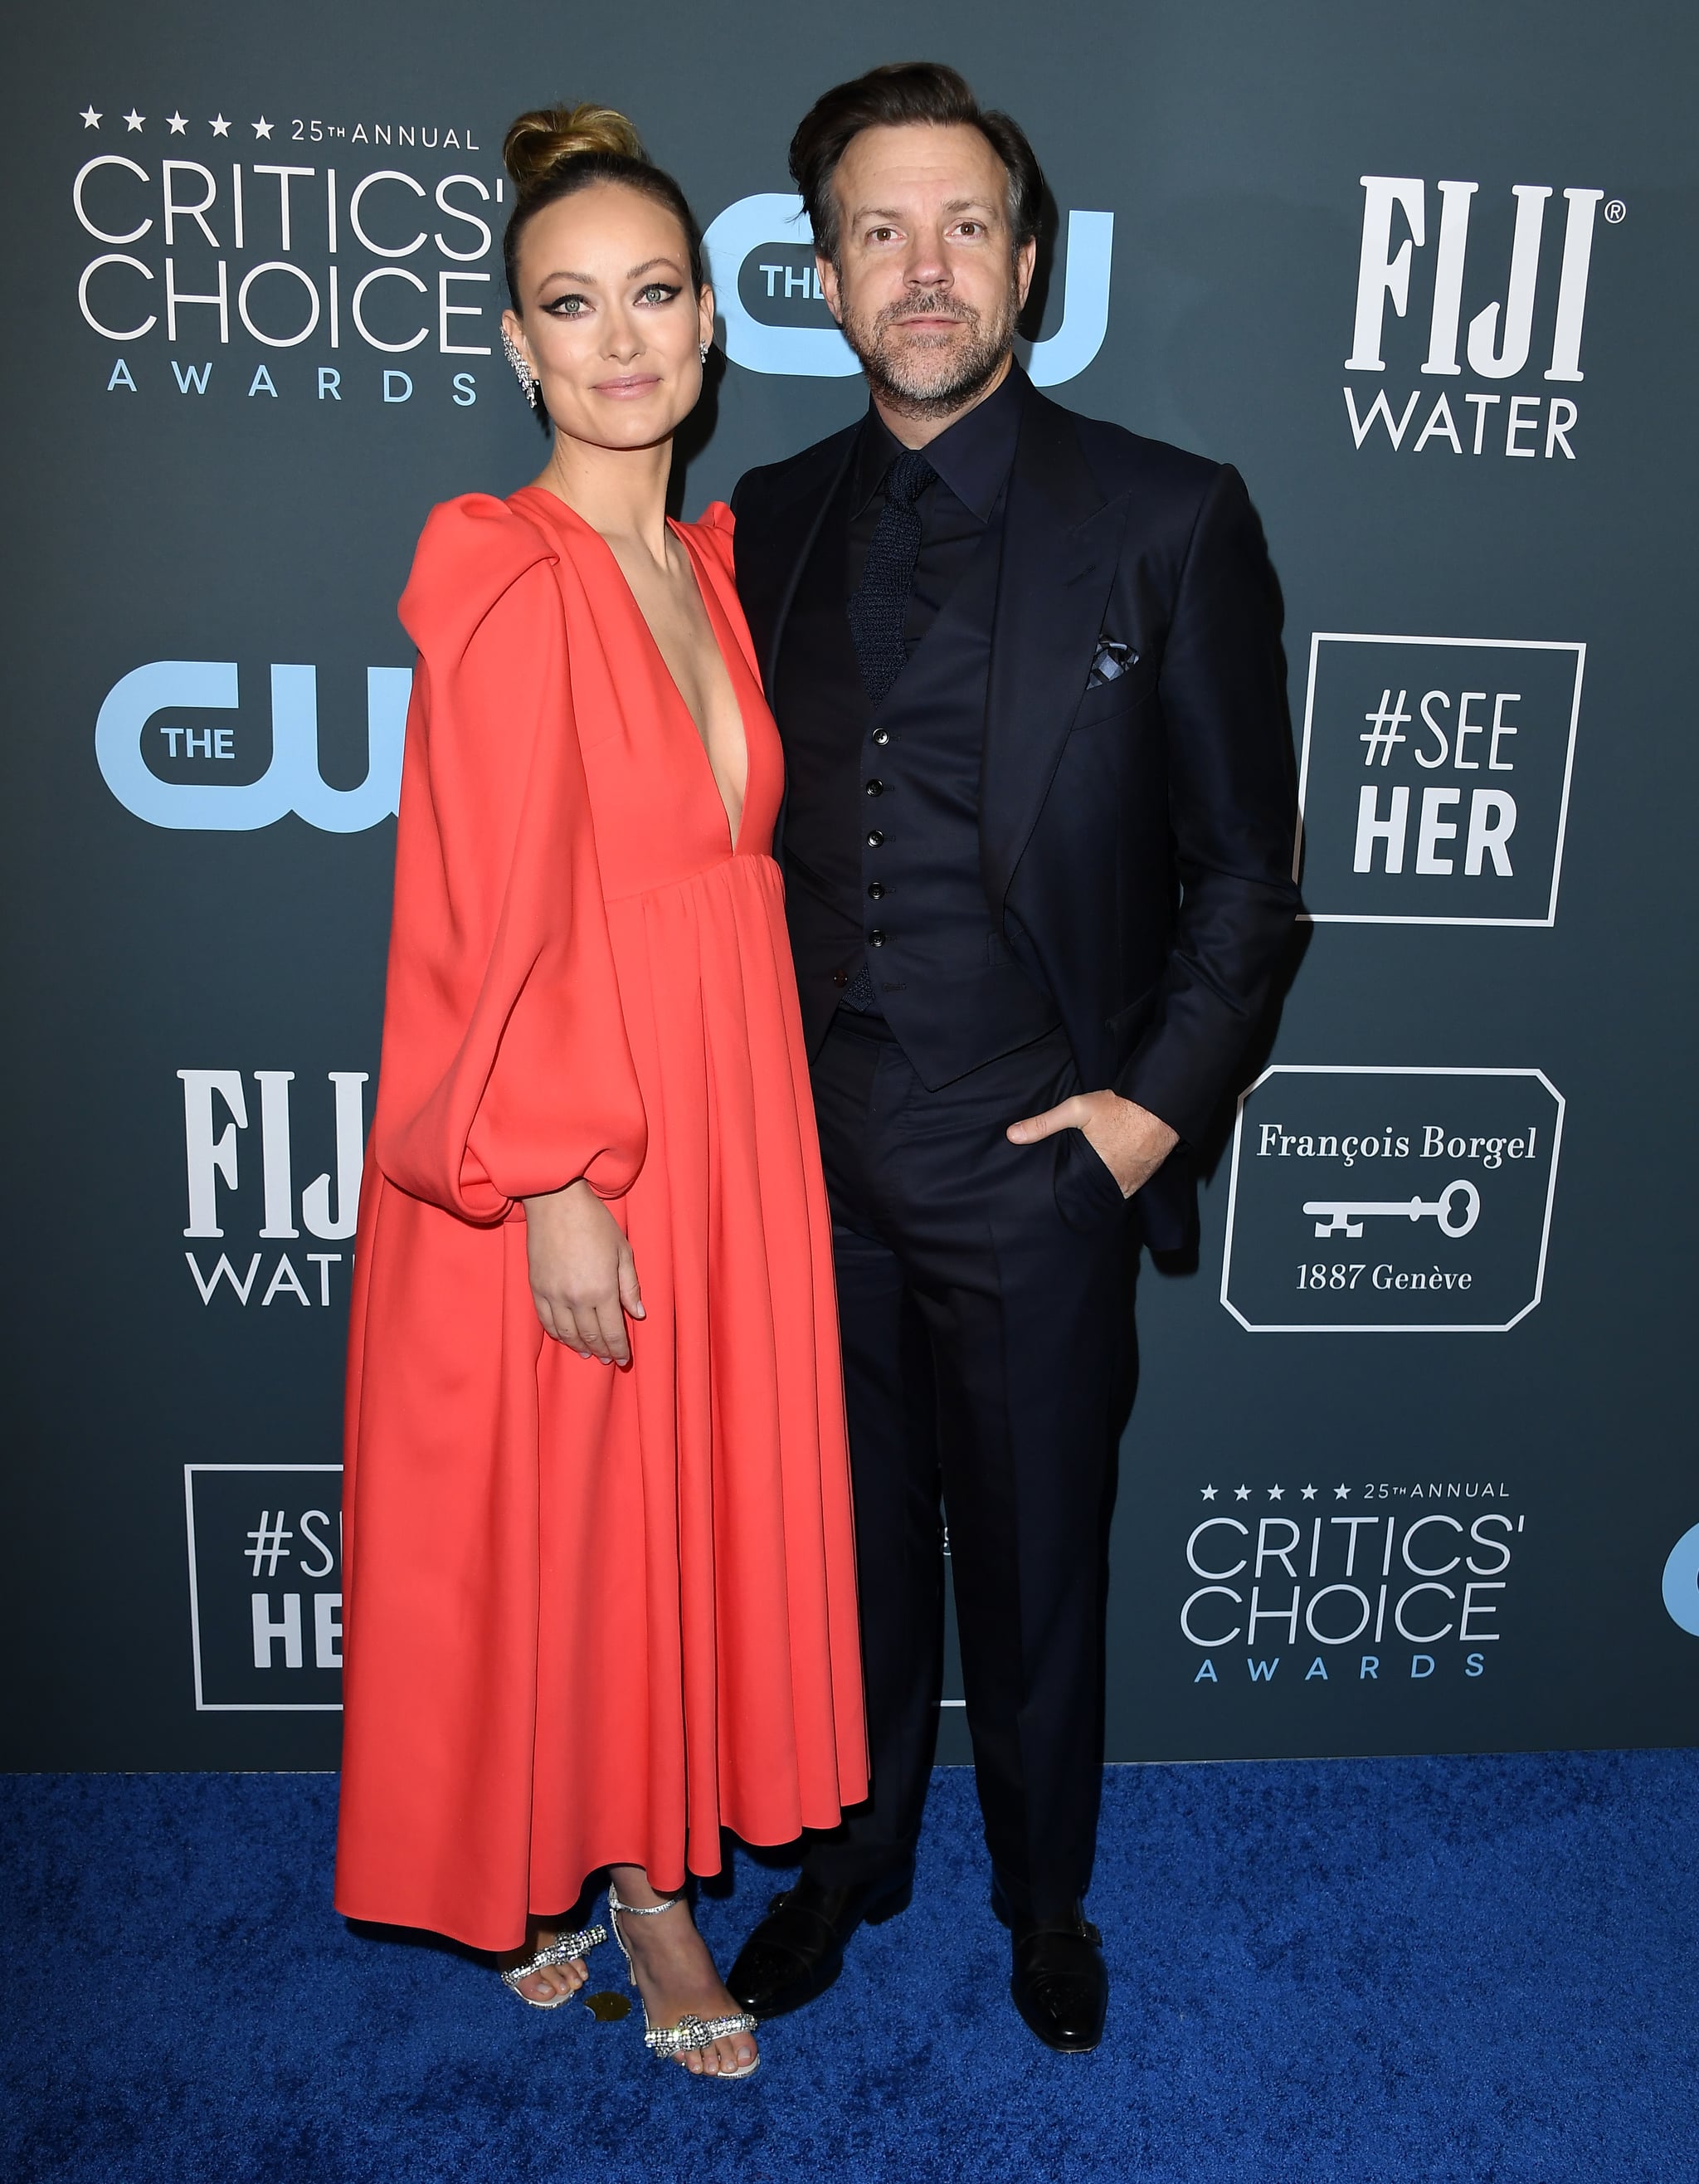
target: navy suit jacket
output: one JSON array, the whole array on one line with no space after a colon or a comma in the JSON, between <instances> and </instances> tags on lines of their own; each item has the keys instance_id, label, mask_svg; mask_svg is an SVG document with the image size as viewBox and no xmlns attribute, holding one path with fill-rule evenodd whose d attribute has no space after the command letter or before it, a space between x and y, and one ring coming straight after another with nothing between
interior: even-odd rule
<instances>
[{"instance_id":1,"label":"navy suit jacket","mask_svg":"<svg viewBox=\"0 0 1699 2184\"><path fill-rule=\"evenodd\" d=\"M1111 1088L1147 1107L1195 1145L1228 1092L1284 956L1299 897L1292 876L1295 809L1278 591L1257 518L1235 470L1067 410L1033 389L1026 400L1006 505L981 777L979 851L988 901L1010 950L1055 1000L1086 1089ZM742 478L734 495L736 577L769 692L799 576L855 444L859 425ZM1192 1171L1180 1156L1138 1195L1147 1239L1158 1249L1179 1249L1190 1226ZM1093 682L1093 666L1106 641L1134 655L1115 679Z\"/></svg>"}]
</instances>

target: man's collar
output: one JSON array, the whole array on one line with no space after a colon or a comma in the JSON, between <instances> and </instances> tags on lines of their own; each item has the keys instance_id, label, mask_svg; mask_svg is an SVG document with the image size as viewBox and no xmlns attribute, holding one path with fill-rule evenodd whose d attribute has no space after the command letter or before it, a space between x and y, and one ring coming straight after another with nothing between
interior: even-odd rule
<instances>
[{"instance_id":1,"label":"man's collar","mask_svg":"<svg viewBox=\"0 0 1699 2184\"><path fill-rule=\"evenodd\" d=\"M997 388L920 450L957 499L983 521L988 521L1010 472L1030 382L1017 360L1011 360L1008 373ZM852 512L860 512L880 487L891 461L905 450L871 403L864 421L851 476Z\"/></svg>"}]
</instances>

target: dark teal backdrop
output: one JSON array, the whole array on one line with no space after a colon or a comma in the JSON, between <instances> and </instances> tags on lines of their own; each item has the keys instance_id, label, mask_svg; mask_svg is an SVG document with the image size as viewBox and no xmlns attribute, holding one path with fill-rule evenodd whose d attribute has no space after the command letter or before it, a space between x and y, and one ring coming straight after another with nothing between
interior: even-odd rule
<instances>
[{"instance_id":1,"label":"dark teal backdrop","mask_svg":"<svg viewBox=\"0 0 1699 2184\"><path fill-rule=\"evenodd\" d=\"M1305 782L1309 944L1278 1028L1219 1122L1196 1266L1147 1269L1140 1284L1141 1392L1125 1448L1115 1534L1108 1754L1115 1759L1686 1743L1699 1689L1699 1484L1691 1457L1692 810L1699 780L1691 688L1695 31L1669 6L1204 4L857 8L576 11L537 6L91 5L14 23L5 220L6 987L8 1210L6 1763L16 1768L292 1768L333 1764L337 1742L339 1384L358 1151L378 1047L396 730L410 659L393 610L427 507L463 489L511 490L543 451L495 347L500 135L516 109L563 94L627 108L710 223L727 348L679 481L687 513L859 410L784 201L788 132L821 87L881 58L945 57L1028 126L1056 200L1033 370L1065 403L1238 464L1262 511L1287 600L1291 710ZM951 1708L940 1756L966 1751Z\"/></svg>"}]
</instances>

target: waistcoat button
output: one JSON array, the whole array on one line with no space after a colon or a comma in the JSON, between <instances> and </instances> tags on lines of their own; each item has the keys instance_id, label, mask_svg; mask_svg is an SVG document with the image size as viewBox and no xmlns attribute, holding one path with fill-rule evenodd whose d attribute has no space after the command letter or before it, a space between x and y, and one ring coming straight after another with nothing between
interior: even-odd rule
<instances>
[{"instance_id":1,"label":"waistcoat button","mask_svg":"<svg viewBox=\"0 0 1699 2184\"><path fill-rule=\"evenodd\" d=\"M887 936L882 929L875 928L868 935L868 944L873 947L881 947L885 944Z\"/></svg>"},{"instance_id":2,"label":"waistcoat button","mask_svg":"<svg viewBox=\"0 0 1699 2184\"><path fill-rule=\"evenodd\" d=\"M884 883L876 880L869 884L866 891L870 898L875 900L881 900L886 891Z\"/></svg>"},{"instance_id":3,"label":"waistcoat button","mask_svg":"<svg viewBox=\"0 0 1699 2184\"><path fill-rule=\"evenodd\" d=\"M882 781L876 777L865 782L865 792L869 797L877 798L883 794L885 786Z\"/></svg>"},{"instance_id":4,"label":"waistcoat button","mask_svg":"<svg viewBox=\"0 0 1699 2184\"><path fill-rule=\"evenodd\" d=\"M883 844L885 838L880 829L869 830L866 838L868 847L877 848Z\"/></svg>"}]
</instances>

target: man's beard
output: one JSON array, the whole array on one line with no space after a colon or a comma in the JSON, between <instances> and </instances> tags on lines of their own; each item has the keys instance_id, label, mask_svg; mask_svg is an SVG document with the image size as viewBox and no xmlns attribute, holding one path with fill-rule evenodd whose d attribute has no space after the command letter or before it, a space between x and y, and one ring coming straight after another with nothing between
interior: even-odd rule
<instances>
[{"instance_id":1,"label":"man's beard","mask_svg":"<svg viewBox=\"0 0 1699 2184\"><path fill-rule=\"evenodd\" d=\"M1020 306L1012 279L1000 307L989 320L972 307L927 292L890 305L865 322L845 316L842 329L883 406L900 415L925 420L949 415L966 404L994 378L1011 353ZM965 324L970 330L966 342L940 354L916 351L892 336L894 322L923 314L935 315L941 322Z\"/></svg>"}]
</instances>

